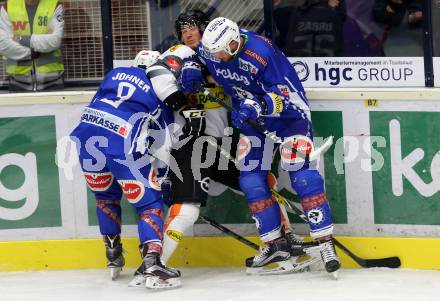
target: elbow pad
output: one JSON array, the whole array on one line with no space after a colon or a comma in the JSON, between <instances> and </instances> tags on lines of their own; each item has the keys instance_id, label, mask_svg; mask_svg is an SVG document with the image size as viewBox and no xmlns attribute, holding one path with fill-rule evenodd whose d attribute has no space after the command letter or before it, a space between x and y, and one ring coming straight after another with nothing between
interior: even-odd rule
<instances>
[{"instance_id":1,"label":"elbow pad","mask_svg":"<svg viewBox=\"0 0 440 301\"><path fill-rule=\"evenodd\" d=\"M176 111L180 110L183 106L187 105L187 100L184 94L180 91L176 91L167 97L164 101L165 105Z\"/></svg>"}]
</instances>

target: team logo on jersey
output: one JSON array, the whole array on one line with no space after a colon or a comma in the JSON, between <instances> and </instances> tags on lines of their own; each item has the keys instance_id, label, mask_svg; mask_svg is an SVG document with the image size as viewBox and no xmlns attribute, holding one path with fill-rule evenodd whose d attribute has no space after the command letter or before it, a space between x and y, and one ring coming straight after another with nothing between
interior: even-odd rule
<instances>
[{"instance_id":1,"label":"team logo on jersey","mask_svg":"<svg viewBox=\"0 0 440 301\"><path fill-rule=\"evenodd\" d=\"M308 65L304 62L300 61L296 61L291 64L294 68L301 82L303 82L307 80L310 74L310 71Z\"/></svg>"},{"instance_id":2,"label":"team logo on jersey","mask_svg":"<svg viewBox=\"0 0 440 301\"><path fill-rule=\"evenodd\" d=\"M310 154L313 152L314 148L312 140L309 137L301 135L297 135L287 138L282 144L280 148L280 153L282 161L286 163L300 163L305 161L309 159Z\"/></svg>"},{"instance_id":3,"label":"team logo on jersey","mask_svg":"<svg viewBox=\"0 0 440 301\"><path fill-rule=\"evenodd\" d=\"M113 176L111 172L99 173L92 173L84 172L84 176L86 180L87 186L93 191L105 191L110 187L113 182L114 177Z\"/></svg>"},{"instance_id":4,"label":"team logo on jersey","mask_svg":"<svg viewBox=\"0 0 440 301\"><path fill-rule=\"evenodd\" d=\"M180 242L183 238L183 233L175 230L166 230L166 232L165 232L168 237L177 242Z\"/></svg>"},{"instance_id":5,"label":"team logo on jersey","mask_svg":"<svg viewBox=\"0 0 440 301\"><path fill-rule=\"evenodd\" d=\"M228 79L236 81L241 82L246 85L250 85L250 83L249 79L245 76L244 75L240 75L236 72L233 72L229 69L227 69L215 68L217 77L218 76L220 76L226 79Z\"/></svg>"},{"instance_id":6,"label":"team logo on jersey","mask_svg":"<svg viewBox=\"0 0 440 301\"><path fill-rule=\"evenodd\" d=\"M132 204L134 204L140 201L144 195L145 191L145 188L141 181L134 180L118 180L119 185L120 184L124 194L129 202Z\"/></svg>"},{"instance_id":7,"label":"team logo on jersey","mask_svg":"<svg viewBox=\"0 0 440 301\"><path fill-rule=\"evenodd\" d=\"M181 68L183 62L182 61L180 58L173 56L167 56L164 60L165 64L171 69L171 71L175 72L179 72Z\"/></svg>"},{"instance_id":8,"label":"team logo on jersey","mask_svg":"<svg viewBox=\"0 0 440 301\"><path fill-rule=\"evenodd\" d=\"M236 157L238 161L240 161L246 157L249 153L251 150L251 143L250 139L246 136L242 135L240 138L237 149Z\"/></svg>"},{"instance_id":9,"label":"team logo on jersey","mask_svg":"<svg viewBox=\"0 0 440 301\"><path fill-rule=\"evenodd\" d=\"M317 209L313 209L308 212L307 213L307 219L313 224L320 224L324 219L324 215L321 209L319 208L315 208Z\"/></svg>"},{"instance_id":10,"label":"team logo on jersey","mask_svg":"<svg viewBox=\"0 0 440 301\"><path fill-rule=\"evenodd\" d=\"M158 172L156 168L151 168L151 169L149 173L148 180L150 187L154 189L154 190L161 191L161 183L158 176Z\"/></svg>"},{"instance_id":11,"label":"team logo on jersey","mask_svg":"<svg viewBox=\"0 0 440 301\"><path fill-rule=\"evenodd\" d=\"M262 57L258 54L252 50L250 49L246 49L244 53L258 61L258 62L264 66L268 65L267 64L267 61Z\"/></svg>"},{"instance_id":12,"label":"team logo on jersey","mask_svg":"<svg viewBox=\"0 0 440 301\"><path fill-rule=\"evenodd\" d=\"M255 74L258 72L258 68L250 62L241 58L238 58L239 66L240 69L246 71L246 72L250 72L251 74Z\"/></svg>"}]
</instances>

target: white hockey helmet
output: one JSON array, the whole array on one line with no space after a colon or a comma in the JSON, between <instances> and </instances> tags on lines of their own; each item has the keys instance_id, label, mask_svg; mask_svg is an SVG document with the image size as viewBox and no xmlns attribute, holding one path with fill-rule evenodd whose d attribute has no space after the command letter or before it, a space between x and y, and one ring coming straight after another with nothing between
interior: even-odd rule
<instances>
[{"instance_id":1,"label":"white hockey helmet","mask_svg":"<svg viewBox=\"0 0 440 301\"><path fill-rule=\"evenodd\" d=\"M133 62L132 66L137 67L144 69L146 69L155 63L158 59L161 54L157 51L147 50L141 50L136 56Z\"/></svg>"},{"instance_id":2,"label":"white hockey helmet","mask_svg":"<svg viewBox=\"0 0 440 301\"><path fill-rule=\"evenodd\" d=\"M224 51L231 55L235 55L238 51L240 47L240 34L238 24L228 19L223 17L219 17L211 21L207 26L203 34L202 41L202 45L211 53L216 53L222 51ZM231 51L230 44L232 41L236 41L238 45L237 49L233 52Z\"/></svg>"}]
</instances>

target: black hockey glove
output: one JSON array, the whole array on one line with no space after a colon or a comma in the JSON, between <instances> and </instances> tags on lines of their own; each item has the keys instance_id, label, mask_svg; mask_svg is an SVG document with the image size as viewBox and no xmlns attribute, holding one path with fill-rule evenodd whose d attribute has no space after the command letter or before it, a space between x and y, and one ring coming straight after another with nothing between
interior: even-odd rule
<instances>
[{"instance_id":1,"label":"black hockey glove","mask_svg":"<svg viewBox=\"0 0 440 301\"><path fill-rule=\"evenodd\" d=\"M196 105L188 107L181 111L181 113L185 119L186 122L182 130L184 137L188 137L188 136L192 135L196 137L203 135L206 127L206 121L205 117L207 112L204 110L202 105Z\"/></svg>"}]
</instances>

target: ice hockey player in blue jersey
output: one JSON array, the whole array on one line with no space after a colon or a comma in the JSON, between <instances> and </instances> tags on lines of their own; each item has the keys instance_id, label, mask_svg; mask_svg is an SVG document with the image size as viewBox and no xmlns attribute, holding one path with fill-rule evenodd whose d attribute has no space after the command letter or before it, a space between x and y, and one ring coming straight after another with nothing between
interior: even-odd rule
<instances>
[{"instance_id":1,"label":"ice hockey player in blue jersey","mask_svg":"<svg viewBox=\"0 0 440 301\"><path fill-rule=\"evenodd\" d=\"M144 69L156 61L160 53L151 51L141 51L135 59L136 66L115 68L106 75L91 102L84 110L79 124L71 134L71 138L76 142L82 169L88 186L95 196L99 226L106 248L106 254L111 274L113 280L117 278L124 264L123 251L121 241L121 199L123 195L136 210L139 217L138 228L140 243L140 250L143 262L147 288L164 288L180 286L180 272L163 265L160 259L162 251L164 206L158 178L162 169L157 166L150 155L155 143L162 145L161 139L166 139L166 128L173 120L172 111L159 100ZM153 139L148 133L153 130L155 134Z\"/></svg>"},{"instance_id":2,"label":"ice hockey player in blue jersey","mask_svg":"<svg viewBox=\"0 0 440 301\"><path fill-rule=\"evenodd\" d=\"M288 171L293 189L297 192L305 213L308 218L312 237L319 242L321 256L327 271L335 275L340 266L340 262L331 239L333 232L333 224L329 206L325 193L324 182L314 163L307 160L313 150L313 132L309 105L303 88L295 71L283 53L268 39L250 31L240 30L236 23L226 18L221 17L213 20L207 26L202 38L202 43L197 50L200 61L208 68L209 72L231 97L235 111L231 115L234 126L241 130L242 135L237 156L243 163L240 175L240 186L245 195L251 213L256 222L261 239L266 245L259 254L246 260L248 270L259 270L274 262L284 269L289 269L290 256L288 245L281 232L281 223L278 204L273 200L267 181L267 174L270 167L271 155L267 156L267 147L272 145L265 135L249 126L247 121L252 120L258 122L282 139L283 143L279 146L282 167ZM193 62L184 67L180 81L183 90L191 93L204 87L197 62Z\"/></svg>"}]
</instances>

